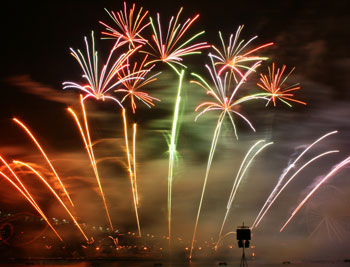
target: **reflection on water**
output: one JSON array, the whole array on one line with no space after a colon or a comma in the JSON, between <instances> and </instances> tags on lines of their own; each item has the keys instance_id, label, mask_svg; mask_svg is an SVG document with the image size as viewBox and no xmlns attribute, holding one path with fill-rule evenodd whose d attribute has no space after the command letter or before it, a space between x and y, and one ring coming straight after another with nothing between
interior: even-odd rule
<instances>
[{"instance_id":1,"label":"reflection on water","mask_svg":"<svg viewBox=\"0 0 350 267\"><path fill-rule=\"evenodd\" d=\"M116 267L126 266L129 267L175 267L186 266L190 267L205 266L240 266L240 262L236 261L207 261L181 262L155 261L150 260L148 261L141 261L125 260L121 261L113 260L102 260L84 261L80 262L74 261L74 262L66 260L27 260L29 261L17 262L0 263L0 267L9 266L9 267L18 266L30 266L34 267L38 266L55 267L55 266L62 267L93 267L97 266ZM260 267L266 267L270 266L275 267L283 266L284 267L288 266L307 267L327 267L350 266L350 262L340 261L324 261L320 262L300 262L292 263L294 262L274 263L264 263L250 262L247 264L251 267L253 266Z\"/></svg>"}]
</instances>

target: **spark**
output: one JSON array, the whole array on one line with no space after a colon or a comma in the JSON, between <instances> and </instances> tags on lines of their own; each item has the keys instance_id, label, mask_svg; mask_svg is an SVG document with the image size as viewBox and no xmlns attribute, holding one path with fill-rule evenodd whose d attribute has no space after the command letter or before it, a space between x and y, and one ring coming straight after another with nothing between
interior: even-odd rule
<instances>
[{"instance_id":1,"label":"spark","mask_svg":"<svg viewBox=\"0 0 350 267\"><path fill-rule=\"evenodd\" d=\"M106 201L98 171L98 170L94 154L93 147L91 143L90 133L84 103L84 99L82 95L80 95L80 100L83 116L85 129L83 129L79 119L77 115L75 113L73 109L69 108L68 109L75 121L81 134L87 152L90 160L91 165L93 169L96 179L97 183L99 187L100 194L102 198L108 222L112 230L114 229L113 226Z\"/></svg>"},{"instance_id":2,"label":"spark","mask_svg":"<svg viewBox=\"0 0 350 267\"><path fill-rule=\"evenodd\" d=\"M153 53L147 52L145 53L149 54L157 59L151 61L146 64L150 64L158 61L162 61L171 64L173 63L185 68L187 67L180 61L184 60L181 57L193 54L198 54L202 53L199 50L210 47L206 42L202 42L189 45L196 38L204 33L204 31L198 33L194 35L185 41L179 44L179 42L187 31L190 26L199 18L199 14L192 18L188 18L182 26L179 22L179 18L183 9L181 7L174 20L174 16L172 16L169 22L168 29L166 36L163 38L162 28L160 20L160 16L157 12L157 19L158 27L155 26L152 18L150 16L150 21L152 28L153 32L152 39L154 43L155 47L148 43L148 44L154 51Z\"/></svg>"},{"instance_id":3,"label":"spark","mask_svg":"<svg viewBox=\"0 0 350 267\"><path fill-rule=\"evenodd\" d=\"M294 160L282 174L278 181L277 185L274 188L261 209L253 224L252 225L252 229L257 227L262 219L270 208L274 201L277 199L276 194L279 195L286 186L295 176L303 167L299 169L279 191L277 191L286 176L289 172L303 156L309 150L318 143L325 138L338 132L336 131L332 131L322 136L315 141L304 149L302 153ZM310 160L308 164L312 162L314 160ZM324 154L320 154L319 156ZM313 159L317 159L317 156L316 158ZM305 167L308 165L304 166Z\"/></svg>"},{"instance_id":4,"label":"spark","mask_svg":"<svg viewBox=\"0 0 350 267\"><path fill-rule=\"evenodd\" d=\"M127 121L126 117L126 113L125 109L122 109L122 113L124 125L124 130L125 144L127 156L128 166L128 170L130 178L130 182L132 190L133 200L135 213L137 224L139 236L141 237L141 232L137 206L138 204L138 195L136 190L137 186L136 187L136 182L131 164L131 159L128 141Z\"/></svg>"},{"instance_id":5,"label":"spark","mask_svg":"<svg viewBox=\"0 0 350 267\"><path fill-rule=\"evenodd\" d=\"M69 201L72 206L74 206L74 205L63 183L55 169L52 164L50 160L41 146L37 140L26 125L20 121L16 118L13 118L13 121L20 125L31 138L32 140L38 148L50 167L62 188Z\"/></svg>"},{"instance_id":6,"label":"spark","mask_svg":"<svg viewBox=\"0 0 350 267\"><path fill-rule=\"evenodd\" d=\"M305 105L306 105L306 102L301 101L291 98L295 95L289 92L300 90L301 88L298 83L287 87L283 89L281 88L287 79L291 74L295 68L294 68L282 79L284 72L286 68L286 65L283 65L281 70L279 67L275 72L275 63L273 63L272 68L268 67L269 76L260 73L260 80L261 84L257 82L257 85L267 92L271 93L271 97L267 105L272 101L274 106L276 106L276 99L278 99L282 102L291 107L292 105L287 101L290 101Z\"/></svg>"},{"instance_id":7,"label":"spark","mask_svg":"<svg viewBox=\"0 0 350 267\"><path fill-rule=\"evenodd\" d=\"M126 98L130 97L130 100L132 111L135 115L137 106L136 103L135 98L143 103L150 108L155 105L152 101L161 101L156 98L149 95L148 93L139 91L140 88L148 84L157 80L156 76L161 73L157 73L146 78L146 77L152 69L154 65L147 69L144 69L144 66L149 55L146 55L143 60L139 66L135 61L132 71L130 68L130 64L127 65L127 68L122 69L118 74L119 79L122 81L122 88L115 90L115 92L124 92L127 94L121 99L122 104L126 99Z\"/></svg>"},{"instance_id":8,"label":"spark","mask_svg":"<svg viewBox=\"0 0 350 267\"><path fill-rule=\"evenodd\" d=\"M195 39L204 33L204 31L198 33L181 43L179 43L192 24L199 18L199 14L192 18L188 18L182 25L179 20L183 8L181 7L175 18L173 15L169 22L167 33L164 39L159 13L157 13L157 28L154 23L152 17L150 17L150 21L153 33L152 38L155 46L152 46L151 41L148 44L154 52L142 51L157 59L149 61L144 65L152 64L156 62L166 62L175 72L179 78L179 83L173 118L170 141L169 144L169 157L168 180L168 226L169 246L171 241L171 219L173 171L176 152L177 137L179 129L179 124L178 120L181 100L181 91L184 74L184 69L188 67L182 63L183 59L182 57L194 54L200 54L202 49L210 47L206 42L191 44Z\"/></svg>"},{"instance_id":9,"label":"spark","mask_svg":"<svg viewBox=\"0 0 350 267\"><path fill-rule=\"evenodd\" d=\"M145 45L148 41L141 36L141 32L150 25L150 22L144 23L145 18L148 14L147 10L143 12L143 7L140 8L135 18L134 16L135 12L135 4L133 4L128 13L127 8L126 2L124 2L124 10L121 10L115 14L113 11L109 12L106 8L105 10L118 28L114 28L101 21L98 22L106 27L107 32L102 32L102 34L110 38L115 39L119 39L123 40L119 44L119 46L123 45L127 43L134 48L136 43L143 45Z\"/></svg>"},{"instance_id":10,"label":"spark","mask_svg":"<svg viewBox=\"0 0 350 267\"><path fill-rule=\"evenodd\" d=\"M237 192L239 186L246 172L254 159L263 149L272 144L274 142L270 142L265 144L260 148L251 156L250 157L251 152L261 143L266 141L265 140L261 140L257 142L249 149L249 150L244 158L242 162L235 178L234 182L228 202L226 209L226 211L219 234L217 244L218 244L225 224L229 213L231 209L233 201Z\"/></svg>"},{"instance_id":11,"label":"spark","mask_svg":"<svg viewBox=\"0 0 350 267\"><path fill-rule=\"evenodd\" d=\"M249 100L256 99L265 99L265 94L257 94L245 96L235 100L234 98L237 92L243 83L247 78L260 64L260 62L256 62L245 74L239 83L231 89L228 82L227 73L226 74L223 81L216 71L214 62L211 54L209 54L212 64L212 69L207 64L206 66L210 74L214 84L214 88L207 83L202 77L196 74L192 74L200 81L190 81L193 83L197 84L206 90L208 94L214 97L217 102L205 102L197 106L196 111L202 108L204 109L196 116L195 121L200 116L209 111L213 111L220 110L221 112L219 116L213 137L208 159L206 171L197 215L193 234L190 254L190 258L192 257L193 247L196 235L202 204L212 162L216 147L219 137L222 124L227 114L233 127L235 136L238 139L236 128L233 118L232 113L244 119L252 129L254 132L255 129L247 118L235 110L235 106L236 106Z\"/></svg>"},{"instance_id":12,"label":"spark","mask_svg":"<svg viewBox=\"0 0 350 267\"><path fill-rule=\"evenodd\" d=\"M90 240L88 238L80 226L76 219L68 208L62 200L54 190L51 186L45 179L42 175L31 166L28 164L24 162L18 161L14 160L16 161L13 161L15 164L22 165L31 170L47 187L52 193L66 211L73 221L87 242L88 241Z\"/></svg>"},{"instance_id":13,"label":"spark","mask_svg":"<svg viewBox=\"0 0 350 267\"><path fill-rule=\"evenodd\" d=\"M182 69L179 76L179 82L177 94L174 111L173 117L172 128L169 147L169 155L168 178L168 227L169 245L171 241L171 229L172 209L172 194L173 176L173 172L174 164L176 156L176 147L178 134L179 114L181 98L181 94L182 84L185 71Z\"/></svg>"},{"instance_id":14,"label":"spark","mask_svg":"<svg viewBox=\"0 0 350 267\"><path fill-rule=\"evenodd\" d=\"M136 139L137 129L137 125L135 122L133 125L133 175L135 184L136 200L136 204L139 205L139 199L138 195L137 180L136 163Z\"/></svg>"},{"instance_id":15,"label":"spark","mask_svg":"<svg viewBox=\"0 0 350 267\"><path fill-rule=\"evenodd\" d=\"M120 37L111 50L105 64L99 74L98 54L95 48L94 35L92 31L91 39L92 37L92 49L91 51L86 37L84 38L86 47L86 59L81 51L78 48L77 52L71 48L71 54L78 62L83 72L83 78L87 81L87 85L82 85L72 82L63 82L63 89L71 88L80 90L85 93L84 100L87 98L92 97L98 100L102 100L109 99L115 101L120 107L124 108L117 98L106 94L111 90L122 83L125 80L130 79L134 79L137 77L126 77L121 80L115 80L118 73L127 67L127 59L139 49L141 45L133 49L119 55L117 59L113 60L113 64L110 63L114 52L117 50Z\"/></svg>"},{"instance_id":16,"label":"spark","mask_svg":"<svg viewBox=\"0 0 350 267\"><path fill-rule=\"evenodd\" d=\"M19 193L25 197L25 198L34 208L41 216L52 230L62 243L64 241L56 230L52 225L44 213L34 199L27 189L16 174L3 158L0 155L0 159L10 171L20 185L19 187L11 178L10 178L4 173L0 170L0 175L6 180L13 186L16 188Z\"/></svg>"},{"instance_id":17,"label":"spark","mask_svg":"<svg viewBox=\"0 0 350 267\"><path fill-rule=\"evenodd\" d=\"M246 64L255 61L259 61L266 60L269 58L253 55L252 54L266 47L268 47L274 44L273 42L267 43L259 46L244 53L243 52L250 43L258 37L255 36L247 41L243 40L239 41L239 37L244 25L238 26L235 36L231 34L229 39L229 43L227 47L222 36L222 34L219 30L219 35L221 42L223 51L221 51L213 45L212 47L216 52L217 54L212 56L217 60L215 65L224 65L217 71L220 76L222 72L228 68L231 72L234 77L235 81L238 82L236 75L236 73L242 78L244 78L244 72L240 69L248 70L252 67Z\"/></svg>"},{"instance_id":18,"label":"spark","mask_svg":"<svg viewBox=\"0 0 350 267\"><path fill-rule=\"evenodd\" d=\"M251 73L259 66L260 66L260 62L255 63L245 74L244 76L236 86L232 88L230 88L228 80L228 75L226 74L223 80L218 74L216 70L212 55L208 54L211 59L212 67L210 68L207 64L206 67L209 72L211 77L214 84L214 88L207 83L204 78L194 73L191 74L199 80L197 81L193 80L189 81L198 85L205 89L208 95L212 96L216 102L212 101L203 102L196 107L195 111L202 109L195 118L196 121L200 116L209 111L213 111L220 110L223 117L228 115L234 130L235 135L238 140L238 137L235 124L233 118L232 113L238 116L244 120L250 127L254 131L255 131L254 127L248 119L236 110L237 106L247 101L255 99L262 99L266 100L266 96L270 95L267 93L260 93L249 95L236 99L235 98L238 91L244 82Z\"/></svg>"},{"instance_id":19,"label":"spark","mask_svg":"<svg viewBox=\"0 0 350 267\"><path fill-rule=\"evenodd\" d=\"M325 182L335 174L342 168L348 164L350 163L350 157L348 157L342 161L335 166L322 180L317 183L317 184L309 193L300 203L297 207L292 213L292 214L282 227L280 230L281 233L284 229L294 217L297 213L303 206L311 197L318 189Z\"/></svg>"}]
</instances>

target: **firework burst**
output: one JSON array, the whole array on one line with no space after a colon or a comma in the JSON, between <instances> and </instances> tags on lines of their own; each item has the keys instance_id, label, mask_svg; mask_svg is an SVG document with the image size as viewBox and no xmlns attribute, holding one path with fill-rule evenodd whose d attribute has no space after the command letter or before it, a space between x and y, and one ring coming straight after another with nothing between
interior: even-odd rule
<instances>
[{"instance_id":1,"label":"firework burst","mask_svg":"<svg viewBox=\"0 0 350 267\"><path fill-rule=\"evenodd\" d=\"M156 27L151 17L150 20L153 32L152 39L155 45L148 43L154 52L145 52L156 58L156 59L149 62L146 64L150 64L158 61L162 61L167 63L173 66L172 63L176 64L183 68L187 67L180 61L184 60L181 57L193 54L198 54L202 53L199 50L210 47L206 42L202 42L189 45L196 38L204 33L204 31L198 33L194 35L185 41L181 43L179 43L182 38L185 34L190 26L199 18L199 14L192 18L186 20L182 26L179 22L179 18L183 8L180 8L179 12L177 13L176 17L172 16L170 20L167 33L165 39L162 30L159 13L157 13L157 19L158 27ZM178 75L180 73L177 71Z\"/></svg>"},{"instance_id":2,"label":"firework burst","mask_svg":"<svg viewBox=\"0 0 350 267\"><path fill-rule=\"evenodd\" d=\"M101 100L110 99L116 102L121 107L123 107L118 99L112 96L106 94L120 84L125 80L117 80L115 79L118 73L127 66L126 62L128 58L142 46L140 46L121 54L111 63L114 52L117 50L120 41L120 37L111 50L107 59L106 63L99 72L98 54L95 48L94 35L92 31L91 39L92 37L92 46L91 51L86 37L84 38L86 47L86 59L82 53L78 48L77 52L71 48L71 54L78 62L83 72L83 77L87 82L86 86L72 82L63 82L63 89L71 88L80 90L85 94L84 99L91 97L95 98L97 100ZM128 78L130 77L124 77L124 79L136 79L136 77Z\"/></svg>"},{"instance_id":3,"label":"firework burst","mask_svg":"<svg viewBox=\"0 0 350 267\"><path fill-rule=\"evenodd\" d=\"M196 74L192 75L199 80L190 82L197 84L206 90L207 94L213 97L215 101L204 102L197 106L196 111L201 110L194 120L196 120L205 113L211 111L220 111L220 113L214 133L208 159L202 192L198 209L191 246L190 257L191 258L197 230L198 222L200 214L205 191L208 177L219 137L222 125L227 114L233 127L236 138L238 138L236 127L233 116L233 114L243 119L250 127L254 131L256 130L248 119L236 110L236 107L245 102L255 99L266 99L267 94L265 93L253 94L236 99L237 92L250 74L260 65L260 61L256 62L244 75L240 81L235 87L231 89L227 71L225 74L224 79L221 78L216 70L215 64L212 55L208 54L211 59L211 67L206 65L212 79L214 86L210 86L208 82L206 82L204 78Z\"/></svg>"},{"instance_id":4,"label":"firework burst","mask_svg":"<svg viewBox=\"0 0 350 267\"><path fill-rule=\"evenodd\" d=\"M252 66L247 65L248 63L260 61L268 59L267 57L263 57L254 55L254 53L266 47L273 45L274 43L270 42L259 46L253 49L246 51L247 46L254 40L258 37L256 36L250 39L246 43L244 39L239 42L239 37L241 32L244 26L242 25L238 27L235 35L231 34L229 40L228 46L226 46L225 42L222 36L221 32L219 32L219 36L221 41L222 47L222 51L213 45L212 47L217 53L212 57L216 60L215 65L220 66L218 73L219 75L227 69L231 70L233 76L237 84L238 83L237 74L244 79L244 71L251 69Z\"/></svg>"},{"instance_id":5,"label":"firework burst","mask_svg":"<svg viewBox=\"0 0 350 267\"><path fill-rule=\"evenodd\" d=\"M287 79L295 69L294 67L288 74L283 77L284 72L286 68L284 64L281 69L279 68L275 69L275 63L273 63L272 68L268 67L268 72L269 72L268 76L260 73L260 82L262 83L257 83L258 86L271 94L270 100L268 101L267 105L272 101L274 106L276 106L276 100L278 99L287 105L291 107L292 105L287 101L290 101L305 105L307 104L302 101L291 98L294 97L293 91L300 90L301 88L298 83L290 86L282 87Z\"/></svg>"},{"instance_id":6,"label":"firework burst","mask_svg":"<svg viewBox=\"0 0 350 267\"><path fill-rule=\"evenodd\" d=\"M155 105L152 101L160 101L159 99L151 96L148 93L139 91L139 89L152 82L157 81L157 76L161 73L157 73L148 77L147 77L154 66L154 65L147 69L144 69L144 66L148 57L147 54L139 65L136 61L131 69L129 63L127 68L122 69L118 74L119 79L122 81L122 85L124 88L117 89L115 92L124 92L127 94L121 99L122 104L129 96L132 111L135 115L137 106L135 99L140 101L150 108Z\"/></svg>"},{"instance_id":7,"label":"firework burst","mask_svg":"<svg viewBox=\"0 0 350 267\"><path fill-rule=\"evenodd\" d=\"M213 60L213 57L210 53L209 56L211 59L211 68L207 64L206 66L211 76L214 87L209 85L209 83L205 81L205 79L198 75L193 73L192 74L199 81L192 80L191 83L197 84L206 90L207 94L213 97L215 101L207 101L202 103L196 107L195 111L199 111L198 115L195 118L196 121L200 116L209 111L221 111L220 117L224 118L227 114L232 124L236 138L238 139L238 137L235 123L233 118L233 114L243 119L250 127L254 132L255 130L251 122L247 118L237 111L237 107L243 103L255 99L267 99L265 98L271 94L267 93L261 93L244 96L236 99L237 93L248 77L256 68L260 66L260 61L255 63L244 75L240 81L235 87L231 88L228 77L228 73L225 73L224 79L221 78L216 70L215 64Z\"/></svg>"},{"instance_id":8,"label":"firework burst","mask_svg":"<svg viewBox=\"0 0 350 267\"><path fill-rule=\"evenodd\" d=\"M138 12L135 9L135 4L133 4L128 13L127 7L124 1L124 10L121 10L115 14L112 10L110 13L107 9L105 9L109 16L113 20L117 27L118 28L114 28L101 21L99 21L102 25L106 27L106 32L101 33L111 39L121 39L119 44L120 46L128 43L130 46L135 48L135 44L139 44L144 45L147 43L147 40L141 36L141 32L148 26L150 25L150 22L146 23L144 21L149 11L143 11L143 7L140 8Z\"/></svg>"}]
</instances>

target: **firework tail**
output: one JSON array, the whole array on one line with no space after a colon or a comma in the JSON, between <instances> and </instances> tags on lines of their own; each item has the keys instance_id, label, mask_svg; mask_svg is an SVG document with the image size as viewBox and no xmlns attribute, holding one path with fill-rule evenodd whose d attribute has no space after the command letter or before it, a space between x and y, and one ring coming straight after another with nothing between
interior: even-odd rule
<instances>
[{"instance_id":1,"label":"firework tail","mask_svg":"<svg viewBox=\"0 0 350 267\"><path fill-rule=\"evenodd\" d=\"M56 230L52 225L44 213L34 199L27 189L16 174L10 167L2 157L0 156L1 161L3 162L10 171L20 185L19 187L11 178L10 179L7 175L0 171L0 175L19 191L34 208L41 216L52 230L62 243L64 241L63 240ZM23 188L21 190L20 186L21 187Z\"/></svg>"},{"instance_id":2,"label":"firework tail","mask_svg":"<svg viewBox=\"0 0 350 267\"><path fill-rule=\"evenodd\" d=\"M172 192L173 176L173 172L174 164L176 156L176 147L177 139L179 128L178 126L181 97L182 84L184 75L184 70L178 71L175 67L168 63L175 71L179 77L179 82L177 94L174 111L173 118L172 126L171 135L169 146L169 156L168 179L168 229L169 245L171 241L171 229L172 209Z\"/></svg>"},{"instance_id":3,"label":"firework tail","mask_svg":"<svg viewBox=\"0 0 350 267\"><path fill-rule=\"evenodd\" d=\"M270 143L265 144L260 148L251 156L249 160L248 159L251 153L260 143L265 142L265 140L261 140L257 142L250 148L242 162L234 182L228 202L226 209L226 212L224 217L219 234L218 239L216 246L218 245L223 229L232 206L232 204L239 186L242 180L242 179L250 165L254 159L263 149L272 144L274 143L272 142L268 142ZM249 161L246 163L247 159Z\"/></svg>"},{"instance_id":4,"label":"firework tail","mask_svg":"<svg viewBox=\"0 0 350 267\"><path fill-rule=\"evenodd\" d=\"M14 121L22 127L31 138L38 148L46 160L54 174L55 174L55 176L59 182L61 186L71 205L74 206L74 205L64 185L62 181L58 175L56 171L51 162L42 148L39 143L29 129L20 121L16 118L13 118Z\"/></svg>"},{"instance_id":5,"label":"firework tail","mask_svg":"<svg viewBox=\"0 0 350 267\"><path fill-rule=\"evenodd\" d=\"M133 174L133 168L132 168L130 152L128 139L127 122L126 115L126 111L123 107L122 112L123 119L124 125L124 130L125 144L127 156L128 166L128 170L130 178L130 182L132 191L133 201L135 213L137 224L139 236L141 237L141 232L139 218L138 214L137 199L138 199L136 189L136 182L135 178ZM135 151L134 149L133 147L133 151Z\"/></svg>"},{"instance_id":6,"label":"firework tail","mask_svg":"<svg viewBox=\"0 0 350 267\"><path fill-rule=\"evenodd\" d=\"M330 178L339 170L345 166L350 163L350 157L348 157L342 161L338 164L321 180L310 192L301 202L293 212L292 214L280 230L280 232L282 232L288 224L294 217L297 213L303 206L308 200L317 190L320 186Z\"/></svg>"},{"instance_id":7,"label":"firework tail","mask_svg":"<svg viewBox=\"0 0 350 267\"><path fill-rule=\"evenodd\" d=\"M200 200L196 218L193 235L191 245L190 253L189 257L191 260L192 256L197 229L199 219L203 200L206 187L207 181L213 158L217 144L220 133L220 132L224 117L225 117L225 113L221 113L221 115L220 115L215 129L210 151L207 165L205 177Z\"/></svg>"},{"instance_id":8,"label":"firework tail","mask_svg":"<svg viewBox=\"0 0 350 267\"><path fill-rule=\"evenodd\" d=\"M230 235L236 234L236 231L232 231L228 232L224 235L219 237L219 240L218 240L216 245L215 245L214 249L217 250L218 247L225 237L229 236Z\"/></svg>"},{"instance_id":9,"label":"firework tail","mask_svg":"<svg viewBox=\"0 0 350 267\"><path fill-rule=\"evenodd\" d=\"M78 229L81 233L87 242L89 240L82 228L80 226L76 219L71 212L67 207L60 197L58 195L51 186L40 173L33 168L33 167L26 163L19 161L12 161L16 164L22 165L24 166L33 172L46 186L52 193L62 206L71 218Z\"/></svg>"},{"instance_id":10,"label":"firework tail","mask_svg":"<svg viewBox=\"0 0 350 267\"><path fill-rule=\"evenodd\" d=\"M74 111L70 108L68 108L68 110L72 115L73 116L81 134L84 143L94 172L99 188L100 193L103 201L104 207L109 225L112 231L114 229L111 220L108 208L105 197L100 179L96 162L93 149L91 142L90 134L88 124L84 102L82 95L80 97L81 106L84 120L84 125L85 129L84 130L77 116Z\"/></svg>"},{"instance_id":11,"label":"firework tail","mask_svg":"<svg viewBox=\"0 0 350 267\"><path fill-rule=\"evenodd\" d=\"M272 201L275 197L278 192L282 191L283 190L278 190L284 179L289 172L295 165L303 155L315 145L322 140L327 137L333 134L337 133L337 131L332 131L322 136L310 145L292 162L282 174L279 179L277 185L276 185L264 204L254 222L253 223L252 228L254 228L258 226L261 220L270 208L273 202Z\"/></svg>"},{"instance_id":12,"label":"firework tail","mask_svg":"<svg viewBox=\"0 0 350 267\"><path fill-rule=\"evenodd\" d=\"M136 163L136 139L137 129L137 125L135 122L133 125L133 159L133 174L135 186L136 199L136 203L138 207L139 205L139 200L138 193L137 180Z\"/></svg>"},{"instance_id":13,"label":"firework tail","mask_svg":"<svg viewBox=\"0 0 350 267\"><path fill-rule=\"evenodd\" d=\"M288 184L294 179L296 175L300 172L307 166L314 161L326 155L339 152L338 150L331 150L333 151L328 151L320 154L314 157L307 162L294 173L281 188L273 198L270 203L270 204L266 209L262 215L260 217L256 223L257 224L253 224L252 228L255 227L257 227L260 222L263 218L267 212L268 210Z\"/></svg>"}]
</instances>

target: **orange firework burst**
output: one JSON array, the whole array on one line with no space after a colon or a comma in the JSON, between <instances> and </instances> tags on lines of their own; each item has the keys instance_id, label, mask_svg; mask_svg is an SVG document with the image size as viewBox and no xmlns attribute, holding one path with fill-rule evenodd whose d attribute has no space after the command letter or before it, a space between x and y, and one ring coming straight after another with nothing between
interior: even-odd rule
<instances>
[{"instance_id":1,"label":"orange firework burst","mask_svg":"<svg viewBox=\"0 0 350 267\"><path fill-rule=\"evenodd\" d=\"M275 63L273 63L272 68L268 67L269 75L260 74L260 80L261 84L257 82L257 85L266 91L271 94L271 96L267 104L267 105L272 101L275 107L276 105L276 99L278 99L287 105L291 107L292 105L286 101L290 101L305 105L306 105L306 102L301 101L291 98L295 95L289 92L300 90L301 88L298 83L287 87L283 89L281 88L287 79L294 70L294 68L282 79L283 74L286 68L283 64L282 69L278 68L275 72Z\"/></svg>"},{"instance_id":2,"label":"orange firework burst","mask_svg":"<svg viewBox=\"0 0 350 267\"><path fill-rule=\"evenodd\" d=\"M136 14L135 9L135 4L133 4L128 14L126 3L124 1L124 10L121 10L115 14L113 11L109 12L106 8L105 10L115 23L117 25L117 29L114 28L100 21L99 22L106 27L107 32L101 32L110 38L117 39L121 38L122 40L119 45L128 44L135 48L135 42L144 45L148 41L142 37L140 33L147 27L150 23L143 24L144 20L148 13L148 11L143 12L142 6L134 19L134 14Z\"/></svg>"}]
</instances>

